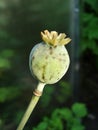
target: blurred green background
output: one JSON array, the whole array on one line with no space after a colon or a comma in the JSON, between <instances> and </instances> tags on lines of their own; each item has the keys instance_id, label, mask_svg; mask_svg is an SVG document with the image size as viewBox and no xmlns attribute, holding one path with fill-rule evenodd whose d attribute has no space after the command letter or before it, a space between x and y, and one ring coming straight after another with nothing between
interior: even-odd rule
<instances>
[{"instance_id":1,"label":"blurred green background","mask_svg":"<svg viewBox=\"0 0 98 130\"><path fill-rule=\"evenodd\" d=\"M41 98L30 118L24 130L85 130L98 130L97 119L98 113L97 109L98 109L98 60L98 24L98 0L84 0L82 1L74 0L19 0L0 0L0 130L15 130L21 119L27 107L32 96L33 89L37 86L37 80L33 78L30 72L28 63L29 58L29 54L33 46L41 41L40 32L46 29L50 30L55 30L60 33L60 32L64 32L68 36L72 38L72 43L66 46L69 51L71 59L71 64L69 70L62 80L56 84L52 85L47 85ZM76 125L72 127L68 127L69 119L67 123L66 114L67 112L71 113L71 106L76 102L82 102L87 108L88 114L81 123L79 119L85 116L75 117L71 117L71 119L76 119L75 121ZM79 104L78 105L80 110L85 114L84 106L81 110ZM57 118L60 120L53 120ZM81 127L75 127L79 125ZM50 117L51 123L49 120ZM77 8L73 7L76 6ZM83 128L82 124L83 122Z\"/></svg>"}]
</instances>

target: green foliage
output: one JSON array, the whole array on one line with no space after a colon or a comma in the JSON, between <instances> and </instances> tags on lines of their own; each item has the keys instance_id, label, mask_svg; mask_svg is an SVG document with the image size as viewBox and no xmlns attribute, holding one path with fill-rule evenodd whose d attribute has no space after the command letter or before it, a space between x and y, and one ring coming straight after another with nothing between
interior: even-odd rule
<instances>
[{"instance_id":1,"label":"green foliage","mask_svg":"<svg viewBox=\"0 0 98 130\"><path fill-rule=\"evenodd\" d=\"M72 110L77 117L81 118L87 115L87 112L85 104L80 103L82 104L79 103L76 103L72 106Z\"/></svg>"},{"instance_id":2,"label":"green foliage","mask_svg":"<svg viewBox=\"0 0 98 130\"><path fill-rule=\"evenodd\" d=\"M81 27L82 33L82 37L81 41L82 39L81 43L83 44L81 44L82 54L85 50L89 49L94 53L92 54L98 55L98 43L97 45L98 39L98 28L97 30L98 26L97 28L98 18L98 7L97 9L98 1L96 0L91 1L93 0L84 0L83 5L84 9L81 16L82 16L82 29Z\"/></svg>"},{"instance_id":3,"label":"green foliage","mask_svg":"<svg viewBox=\"0 0 98 130\"><path fill-rule=\"evenodd\" d=\"M42 107L47 107L51 101L52 100L52 96L51 95L53 94L54 90L54 86L50 85L48 87L48 84L45 88L42 98L41 97L40 101L42 105Z\"/></svg>"},{"instance_id":4,"label":"green foliage","mask_svg":"<svg viewBox=\"0 0 98 130\"><path fill-rule=\"evenodd\" d=\"M19 88L13 87L1 87L0 90L0 103L3 103L10 100L14 100L16 98L21 94L19 90Z\"/></svg>"},{"instance_id":5,"label":"green foliage","mask_svg":"<svg viewBox=\"0 0 98 130\"><path fill-rule=\"evenodd\" d=\"M73 126L71 130L85 130L85 127L81 125L82 126L78 125L80 126Z\"/></svg>"},{"instance_id":6,"label":"green foliage","mask_svg":"<svg viewBox=\"0 0 98 130\"><path fill-rule=\"evenodd\" d=\"M91 9L95 10L98 14L98 8L97 7L98 1L96 0L91 1L93 0L86 0L83 2L85 2L91 6Z\"/></svg>"},{"instance_id":7,"label":"green foliage","mask_svg":"<svg viewBox=\"0 0 98 130\"><path fill-rule=\"evenodd\" d=\"M61 81L59 83L59 89L58 87L59 91L57 93L56 98L59 103L63 103L67 101L70 96L71 98L72 92L72 88L69 82Z\"/></svg>"},{"instance_id":8,"label":"green foliage","mask_svg":"<svg viewBox=\"0 0 98 130\"><path fill-rule=\"evenodd\" d=\"M48 125L47 121L44 121L38 125L37 129L35 128L32 130L46 130L48 126ZM46 118L46 120L47 120L47 119Z\"/></svg>"},{"instance_id":9,"label":"green foliage","mask_svg":"<svg viewBox=\"0 0 98 130\"><path fill-rule=\"evenodd\" d=\"M85 105L86 104L80 103L74 103L71 108L67 108L57 109L53 112L50 118L49 117L45 117L41 123L39 123L37 127L32 129L33 130L65 130L63 129L70 130L85 130L85 126L82 123L82 118L86 116L87 116L87 109Z\"/></svg>"},{"instance_id":10,"label":"green foliage","mask_svg":"<svg viewBox=\"0 0 98 130\"><path fill-rule=\"evenodd\" d=\"M54 85L46 85L46 87L45 87L43 95L41 99L40 100L42 107L49 107L49 104L54 104L52 103L55 101L56 102L60 104L61 104L65 103L68 99L69 98L70 98L72 94L72 90L71 86L68 82L62 81L61 80L58 84L58 86ZM53 100L54 98L54 100L53 102Z\"/></svg>"},{"instance_id":11,"label":"green foliage","mask_svg":"<svg viewBox=\"0 0 98 130\"><path fill-rule=\"evenodd\" d=\"M14 52L10 49L6 49L0 52L0 69L9 69L11 67L11 63L10 59L14 56Z\"/></svg>"}]
</instances>

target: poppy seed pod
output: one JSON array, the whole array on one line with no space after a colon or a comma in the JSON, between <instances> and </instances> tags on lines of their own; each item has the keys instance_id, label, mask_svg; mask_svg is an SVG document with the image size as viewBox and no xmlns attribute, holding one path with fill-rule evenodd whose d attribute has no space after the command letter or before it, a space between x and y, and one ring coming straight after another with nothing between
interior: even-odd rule
<instances>
[{"instance_id":1,"label":"poppy seed pod","mask_svg":"<svg viewBox=\"0 0 98 130\"><path fill-rule=\"evenodd\" d=\"M64 38L67 36L63 33L59 34L55 31L48 32L50 31L46 30L43 32L45 33L41 32L41 37L42 35L43 42L39 43L40 44L35 45L31 51L29 59L29 64L32 75L37 78L40 82L42 82L46 84L53 84L57 82L64 76L68 69L70 62L69 56L67 51L64 45L65 45L71 41L71 39L69 38Z\"/></svg>"}]
</instances>

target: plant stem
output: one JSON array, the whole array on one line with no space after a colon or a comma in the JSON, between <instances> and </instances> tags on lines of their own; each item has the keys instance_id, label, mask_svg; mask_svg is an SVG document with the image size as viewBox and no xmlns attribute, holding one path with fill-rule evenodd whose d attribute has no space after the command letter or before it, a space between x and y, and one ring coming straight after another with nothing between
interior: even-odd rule
<instances>
[{"instance_id":1,"label":"plant stem","mask_svg":"<svg viewBox=\"0 0 98 130\"><path fill-rule=\"evenodd\" d=\"M34 93L34 95L32 97L28 107L19 125L17 129L18 130L23 130L24 127L29 118L37 103L41 95L38 95L38 94L43 92L43 89L45 85L44 83L39 82L39 83L36 90ZM36 92L40 92L39 93L36 93Z\"/></svg>"}]
</instances>

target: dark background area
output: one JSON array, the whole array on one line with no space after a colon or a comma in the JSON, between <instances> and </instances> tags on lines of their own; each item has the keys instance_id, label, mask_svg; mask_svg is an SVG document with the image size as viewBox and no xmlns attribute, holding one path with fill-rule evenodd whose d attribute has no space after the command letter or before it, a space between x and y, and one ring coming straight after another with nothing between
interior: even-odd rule
<instances>
[{"instance_id":1,"label":"dark background area","mask_svg":"<svg viewBox=\"0 0 98 130\"><path fill-rule=\"evenodd\" d=\"M58 107L59 109L66 108L70 108L75 102L80 102L84 103L88 110L88 114L83 120L83 124L86 128L86 130L98 130L98 75L98 24L98 0L86 0L80 1L76 0L48 0L50 1L42 0L7 0L0 0L0 130L15 130L21 119L27 107L32 96L33 90L37 84L37 80L33 78L30 72L29 67L29 54L33 46L41 41L40 32L46 29L50 30L48 31L54 30L60 33L62 32L66 33L68 37L72 38L72 42L65 47L68 49L71 61L71 64L67 73L59 82L53 85L47 85L41 98L30 118L24 130L37 130L42 130L37 127L42 121L44 117L50 117ZM65 129L66 123L63 122L64 128L57 128L51 130L61 130ZM55 120L54 124L58 124ZM69 130L74 130L73 128ZM43 125L42 124L41 129Z\"/></svg>"}]
</instances>

